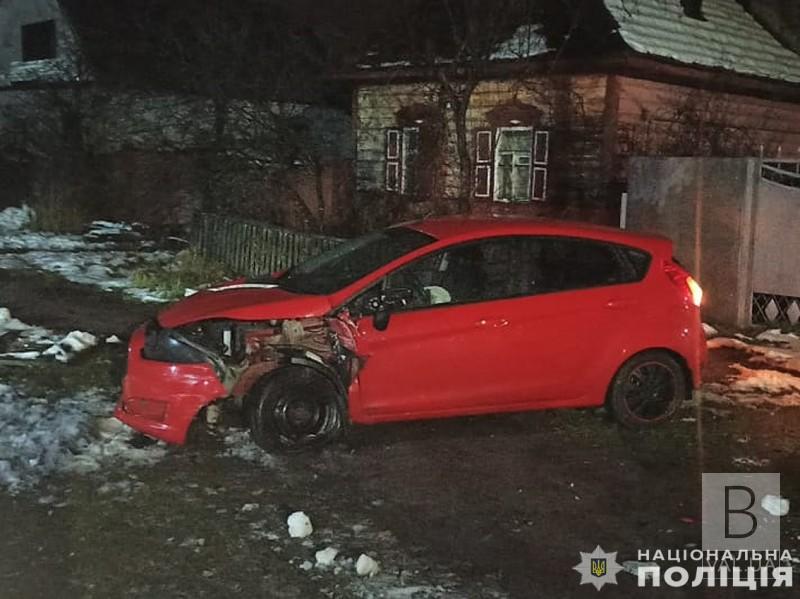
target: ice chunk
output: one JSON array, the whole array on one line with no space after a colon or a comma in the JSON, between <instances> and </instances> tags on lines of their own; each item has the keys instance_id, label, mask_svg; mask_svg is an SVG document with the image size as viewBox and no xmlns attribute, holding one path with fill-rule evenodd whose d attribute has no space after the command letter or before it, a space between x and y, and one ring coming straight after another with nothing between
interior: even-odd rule
<instances>
[{"instance_id":1,"label":"ice chunk","mask_svg":"<svg viewBox=\"0 0 800 599\"><path fill-rule=\"evenodd\" d=\"M310 536L314 530L310 519L303 511L296 511L287 518L288 531L291 538L304 538Z\"/></svg>"},{"instance_id":2,"label":"ice chunk","mask_svg":"<svg viewBox=\"0 0 800 599\"><path fill-rule=\"evenodd\" d=\"M371 577L377 574L380 569L379 563L369 556L365 554L361 554L356 562L356 573L360 576L367 576Z\"/></svg>"},{"instance_id":3,"label":"ice chunk","mask_svg":"<svg viewBox=\"0 0 800 599\"><path fill-rule=\"evenodd\" d=\"M766 494L761 501L761 507L770 514L777 517L782 517L787 515L789 510L790 504L789 500L776 495Z\"/></svg>"},{"instance_id":4,"label":"ice chunk","mask_svg":"<svg viewBox=\"0 0 800 599\"><path fill-rule=\"evenodd\" d=\"M316 563L322 566L328 566L332 565L335 559L339 552L336 548L332 547L328 547L324 549L317 551L315 555Z\"/></svg>"},{"instance_id":5,"label":"ice chunk","mask_svg":"<svg viewBox=\"0 0 800 599\"><path fill-rule=\"evenodd\" d=\"M118 344L122 343L121 339L116 335L112 335L107 337L106 336L105 343L112 344Z\"/></svg>"}]
</instances>

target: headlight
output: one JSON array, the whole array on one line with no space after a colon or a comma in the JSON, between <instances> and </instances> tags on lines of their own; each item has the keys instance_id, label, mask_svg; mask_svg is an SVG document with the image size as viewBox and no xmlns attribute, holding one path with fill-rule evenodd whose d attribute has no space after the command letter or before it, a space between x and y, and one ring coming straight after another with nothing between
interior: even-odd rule
<instances>
[{"instance_id":1,"label":"headlight","mask_svg":"<svg viewBox=\"0 0 800 599\"><path fill-rule=\"evenodd\" d=\"M173 363L180 363L187 364L208 362L207 357L204 353L180 340L180 335L170 329L161 328L157 322L152 322L145 328L145 340L141 354L143 358L150 360Z\"/></svg>"}]
</instances>

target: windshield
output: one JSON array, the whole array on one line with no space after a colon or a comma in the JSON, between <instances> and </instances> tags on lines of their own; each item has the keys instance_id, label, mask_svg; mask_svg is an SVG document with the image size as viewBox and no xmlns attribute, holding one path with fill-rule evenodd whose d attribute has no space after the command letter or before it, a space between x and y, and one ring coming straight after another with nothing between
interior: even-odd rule
<instances>
[{"instance_id":1,"label":"windshield","mask_svg":"<svg viewBox=\"0 0 800 599\"><path fill-rule=\"evenodd\" d=\"M310 294L330 294L347 286L380 267L410 252L433 242L435 238L410 228L398 227L375 232L344 243L322 254L293 267L275 282L282 288L292 292Z\"/></svg>"}]
</instances>

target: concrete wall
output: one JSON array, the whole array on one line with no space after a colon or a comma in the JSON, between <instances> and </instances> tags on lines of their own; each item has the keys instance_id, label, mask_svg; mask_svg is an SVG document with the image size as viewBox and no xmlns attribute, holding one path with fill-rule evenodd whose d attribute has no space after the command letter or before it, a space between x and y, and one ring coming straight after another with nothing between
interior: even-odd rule
<instances>
[{"instance_id":1,"label":"concrete wall","mask_svg":"<svg viewBox=\"0 0 800 599\"><path fill-rule=\"evenodd\" d=\"M754 208L758 189L758 160L733 158L651 158L637 157L630 160L629 171L628 227L635 230L657 232L669 237L675 242L675 256L699 281L706 292L703 309L704 319L743 326L750 323L752 284L751 277L752 269Z\"/></svg>"}]
</instances>

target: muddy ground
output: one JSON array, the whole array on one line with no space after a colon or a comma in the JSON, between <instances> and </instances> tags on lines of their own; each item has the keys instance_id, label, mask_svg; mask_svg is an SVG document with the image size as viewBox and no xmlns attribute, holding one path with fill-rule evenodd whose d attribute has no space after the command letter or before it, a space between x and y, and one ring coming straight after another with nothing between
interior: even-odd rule
<instances>
[{"instance_id":1,"label":"muddy ground","mask_svg":"<svg viewBox=\"0 0 800 599\"><path fill-rule=\"evenodd\" d=\"M635 559L638 548L675 549L700 545L700 477L702 472L761 471L782 473L782 494L793 499L793 510L782 521L783 548L797 548L800 531L800 409L713 408L688 406L676 421L650 432L622 431L599 410L558 411L375 426L353 430L344 442L318 452L262 459L260 464L225 455L221 433L201 431L189 446L173 449L153 467L109 469L85 476L56 476L14 497L0 491L0 597L322 597L415 596L390 589L420 585L419 596L547 598L572 597L689 596L689 589L637 589L634 576L621 572L618 587L581 586L573 566L599 543L606 551L618 551L618 561ZM124 333L154 310L115 295L29 273L0 271L0 302L22 320L56 328ZM0 379L35 388L71 389L83 386L114 387L122 374L124 347L106 347L71 365L0 366ZM341 572L300 566L326 545L336 545L346 557L366 552L382 562L383 577L359 580L346 566ZM310 515L316 530L307 543L287 538L285 516L300 508ZM724 377L731 351L712 352L710 378ZM702 590L694 593L714 597L754 595L744 589ZM734 464L735 457L767 460L759 467Z\"/></svg>"}]
</instances>

